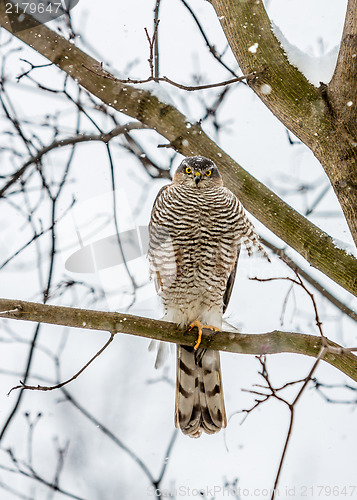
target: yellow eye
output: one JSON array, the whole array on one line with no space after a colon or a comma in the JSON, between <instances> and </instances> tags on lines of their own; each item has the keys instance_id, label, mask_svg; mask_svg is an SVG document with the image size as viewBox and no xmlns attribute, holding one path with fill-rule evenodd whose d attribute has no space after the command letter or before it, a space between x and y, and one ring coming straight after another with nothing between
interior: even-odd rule
<instances>
[{"instance_id":1,"label":"yellow eye","mask_svg":"<svg viewBox=\"0 0 357 500\"><path fill-rule=\"evenodd\" d=\"M192 172L191 168L190 167L186 167L186 173L189 174Z\"/></svg>"},{"instance_id":2,"label":"yellow eye","mask_svg":"<svg viewBox=\"0 0 357 500\"><path fill-rule=\"evenodd\" d=\"M208 171L207 170L205 174L207 175L205 176L211 176L212 172L213 171L209 170Z\"/></svg>"}]
</instances>

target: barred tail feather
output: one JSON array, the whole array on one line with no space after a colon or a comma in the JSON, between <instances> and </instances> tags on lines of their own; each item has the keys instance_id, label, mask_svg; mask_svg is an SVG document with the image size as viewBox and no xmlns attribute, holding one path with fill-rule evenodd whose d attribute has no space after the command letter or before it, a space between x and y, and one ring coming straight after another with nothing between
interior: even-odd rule
<instances>
[{"instance_id":1,"label":"barred tail feather","mask_svg":"<svg viewBox=\"0 0 357 500\"><path fill-rule=\"evenodd\" d=\"M180 428L184 434L197 438L204 432L211 434L218 432L221 428L226 427L226 418L221 377L219 352L200 349L196 351L191 347L177 346L177 375L176 398L175 421L176 426Z\"/></svg>"}]
</instances>

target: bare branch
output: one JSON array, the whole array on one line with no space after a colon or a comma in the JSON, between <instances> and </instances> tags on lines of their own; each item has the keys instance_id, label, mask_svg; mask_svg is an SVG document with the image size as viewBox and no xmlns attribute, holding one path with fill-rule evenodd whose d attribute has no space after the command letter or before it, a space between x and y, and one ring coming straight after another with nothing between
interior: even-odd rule
<instances>
[{"instance_id":1,"label":"bare branch","mask_svg":"<svg viewBox=\"0 0 357 500\"><path fill-rule=\"evenodd\" d=\"M41 178L44 191L50 203L51 209L50 215L51 219L51 227L49 251L49 265L45 287L43 291L43 302L46 303L50 295L50 291L53 283L55 258L57 249L55 224L57 215L56 211L57 207L57 202L62 192L72 162L75 145L73 145L71 153L63 171L61 180L56 187L52 191L45 178L41 169L37 169ZM22 383L26 384L29 376L32 364L33 358L42 324L37 322L28 354ZM0 433L0 441L3 439L9 427L13 421L20 407L24 391L20 391L16 401L5 422ZM26 145L27 149L30 150L29 145L25 137L19 132L22 139Z\"/></svg>"},{"instance_id":2,"label":"bare branch","mask_svg":"<svg viewBox=\"0 0 357 500\"><path fill-rule=\"evenodd\" d=\"M357 396L355 395L357 392L357 387L354 387L348 384L329 384L323 383L319 381L315 378L313 378L312 381L317 392L324 398L326 402L336 404L357 405ZM336 399L329 396L321 389L338 389L344 389L354 394L354 399Z\"/></svg>"},{"instance_id":3,"label":"bare branch","mask_svg":"<svg viewBox=\"0 0 357 500\"><path fill-rule=\"evenodd\" d=\"M20 385L11 388L7 395L9 396L12 391L17 389L28 390L49 391L61 388L68 384L77 378L80 374L84 372L87 367L98 357L102 354L103 351L107 348L114 338L114 334L111 334L110 338L105 344L86 364L76 373L70 378L63 382L50 386L43 386L41 385L33 386L25 384L20 381Z\"/></svg>"},{"instance_id":4,"label":"bare branch","mask_svg":"<svg viewBox=\"0 0 357 500\"><path fill-rule=\"evenodd\" d=\"M69 402L71 402L80 412L84 416L91 422L104 434L116 444L116 445L130 456L142 471L154 487L155 488L159 488L160 484L164 477L172 450L178 434L176 428L173 433L167 448L159 476L155 479L149 468L137 454L130 448L107 427L99 421L83 406L68 392L66 388L62 388L61 390Z\"/></svg>"},{"instance_id":5,"label":"bare branch","mask_svg":"<svg viewBox=\"0 0 357 500\"><path fill-rule=\"evenodd\" d=\"M264 282L276 281L283 280L288 281L301 287L309 296L313 304L314 311L315 315L315 323L319 330L321 337L325 344L325 337L322 330L322 324L319 318L316 302L313 295L307 288L301 279L297 271L295 269L296 279L289 277L283 277L259 278L255 277L253 278L249 278L253 281Z\"/></svg>"},{"instance_id":6,"label":"bare branch","mask_svg":"<svg viewBox=\"0 0 357 500\"><path fill-rule=\"evenodd\" d=\"M93 69L84 65L83 66L84 68L100 77L108 79L124 84L134 84L132 85L140 84L140 85L154 81L157 82L165 82L182 90L189 91L196 91L225 86L245 80L249 80L254 79L264 72L264 70L260 71L256 71L245 75L221 82L210 84L191 86L184 85L174 81L165 76L155 78L152 74L146 79L132 79L134 78L120 79L115 77L104 70L101 65L97 65ZM150 64L150 71L153 72L154 68Z\"/></svg>"},{"instance_id":7,"label":"bare branch","mask_svg":"<svg viewBox=\"0 0 357 500\"><path fill-rule=\"evenodd\" d=\"M222 59L222 58L217 52L216 48L212 45L210 43L208 39L202 26L193 10L192 10L190 6L185 0L180 0L189 12L196 24L209 50L215 59L226 69L230 72L233 76L238 77L238 76L235 71L234 71L226 65Z\"/></svg>"},{"instance_id":8,"label":"bare branch","mask_svg":"<svg viewBox=\"0 0 357 500\"><path fill-rule=\"evenodd\" d=\"M0 464L0 469L10 472L20 474L26 477L37 481L49 488L62 494L70 498L77 500L84 500L84 498L76 495L52 483L41 476L34 471L31 466L27 465L26 471L24 465L18 461L12 451L8 449L8 453L13 463L14 469Z\"/></svg>"},{"instance_id":9,"label":"bare branch","mask_svg":"<svg viewBox=\"0 0 357 500\"><path fill-rule=\"evenodd\" d=\"M0 191L0 198L4 196L5 192L19 179L31 164L39 162L44 155L55 149L84 142L100 141L107 144L111 139L135 129L143 129L147 127L139 122L133 122L123 125L119 125L115 127L108 133L94 134L81 134L59 140L55 140L49 145L40 150L36 155L30 157L22 167L18 171L13 174L11 178Z\"/></svg>"},{"instance_id":10,"label":"bare branch","mask_svg":"<svg viewBox=\"0 0 357 500\"><path fill-rule=\"evenodd\" d=\"M286 457L288 446L293 430L295 406L301 397L308 384L312 379L312 376L320 362L328 352L329 347L325 345L322 345L319 353L307 376L303 379L285 384L278 388L274 388L270 380L267 368L266 356L261 356L257 357L262 369L258 373L264 380L266 385L260 385L256 384L255 387L260 387L267 392L251 390L244 390L247 392L260 396L260 399L255 399L255 403L251 408L242 410L242 412L246 414L242 422L243 423L249 414L259 406L267 401L271 398L274 398L287 406L290 412L290 416L288 429L282 453L280 459L279 464L271 494L270 500L274 500L283 465ZM299 383L303 383L292 402L279 395L278 393L287 387Z\"/></svg>"},{"instance_id":11,"label":"bare branch","mask_svg":"<svg viewBox=\"0 0 357 500\"><path fill-rule=\"evenodd\" d=\"M161 0L156 0L156 4L154 10L154 29L156 32L154 44L154 62L153 60L154 68L154 76L156 80L159 76L159 43L158 32L159 16L160 4Z\"/></svg>"},{"instance_id":12,"label":"bare branch","mask_svg":"<svg viewBox=\"0 0 357 500\"><path fill-rule=\"evenodd\" d=\"M243 1L227 0L209 0L215 10L233 53L242 71L246 74L259 69L267 68L262 78L252 83L252 88L259 97L287 128L302 140L317 143L318 139L311 131L317 129L322 130L329 126L322 119L323 111L326 106L317 88L313 86L299 70L289 62L288 58L275 34L264 6L264 2L252 0ZM301 123L305 123L307 127L300 127Z\"/></svg>"},{"instance_id":13,"label":"bare branch","mask_svg":"<svg viewBox=\"0 0 357 500\"><path fill-rule=\"evenodd\" d=\"M268 241L264 238L260 236L260 241L277 255L278 255L281 260L294 271L296 271L311 285L322 295L330 302L342 312L347 315L356 322L357 320L357 312L353 310L331 293L323 286L309 274L303 269L292 259L286 253L283 249L277 247Z\"/></svg>"},{"instance_id":14,"label":"bare branch","mask_svg":"<svg viewBox=\"0 0 357 500\"><path fill-rule=\"evenodd\" d=\"M303 385L294 400L291 404L287 402L285 403L288 405L290 412L290 417L289 426L284 446L279 465L274 484L273 488L273 492L271 496L271 500L274 500L283 464L285 459L288 446L292 433L293 426L294 420L294 414L295 406L308 384L319 363L326 353L327 351L326 347L321 347L320 352L309 373L306 378Z\"/></svg>"},{"instance_id":15,"label":"bare branch","mask_svg":"<svg viewBox=\"0 0 357 500\"><path fill-rule=\"evenodd\" d=\"M339 118L343 118L343 122L348 123L348 132L355 139L357 130L355 117L357 113L355 109L357 94L356 82L357 74L356 48L357 38L357 0L349 0L347 6L346 15L336 67L332 78L327 90L328 94L328 98L332 100L333 109L338 112ZM348 105L349 101L352 105Z\"/></svg>"},{"instance_id":16,"label":"bare branch","mask_svg":"<svg viewBox=\"0 0 357 500\"><path fill-rule=\"evenodd\" d=\"M271 500L274 500L280 476L293 428L295 407L301 397L312 377L319 363L327 353L335 353L335 347L330 347L329 342L322 330L322 323L320 320L316 302L314 296L305 285L296 269L293 270L297 279L289 278L291 277L261 279L255 278L255 280L264 282L276 280L286 280L301 287L310 299L313 307L315 318L315 322L321 335L321 347L317 358L305 379L296 382L303 382L301 387L292 402L278 395L278 392L285 388L293 383L285 384L278 389L274 388L270 381L266 365L266 357L258 357L263 370L259 373L265 380L267 386L259 386L269 391L268 393L255 391L247 391L261 396L261 399L256 399L254 405L248 410L243 410L247 416L260 405L272 397L288 406L290 413L290 417L289 426L284 446L279 465L271 495Z\"/></svg>"},{"instance_id":17,"label":"bare branch","mask_svg":"<svg viewBox=\"0 0 357 500\"><path fill-rule=\"evenodd\" d=\"M158 53L154 51L157 51L157 45L156 45L158 34L159 19L155 19L154 26L154 32L152 37L151 38L149 34L147 28L144 28L147 39L149 43L150 52L148 62L149 62L150 72L150 80L156 80L157 74L157 68L155 67L154 58L155 56L158 57Z\"/></svg>"},{"instance_id":18,"label":"bare branch","mask_svg":"<svg viewBox=\"0 0 357 500\"><path fill-rule=\"evenodd\" d=\"M88 329L123 333L185 345L193 346L197 340L195 333L186 332L173 323L150 319L126 314L97 311L41 304L16 300L0 299L0 312L15 309L20 311L1 315L7 318ZM204 333L201 344L203 348L246 354L272 354L284 352L297 353L317 357L320 351L321 343L321 337L290 332L276 331L270 333L258 334L246 334L227 332L220 332L213 335ZM357 357L347 350L328 339L328 346L336 349L333 354L327 353L323 360L334 366L353 379L357 381Z\"/></svg>"}]
</instances>

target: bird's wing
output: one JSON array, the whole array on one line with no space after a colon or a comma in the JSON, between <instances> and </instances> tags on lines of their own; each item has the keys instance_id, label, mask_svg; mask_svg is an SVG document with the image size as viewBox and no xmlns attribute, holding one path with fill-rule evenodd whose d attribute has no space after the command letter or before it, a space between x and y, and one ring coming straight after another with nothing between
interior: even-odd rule
<instances>
[{"instance_id":1,"label":"bird's wing","mask_svg":"<svg viewBox=\"0 0 357 500\"><path fill-rule=\"evenodd\" d=\"M231 296L236 275L238 261L240 250L240 246L238 246L236 258L235 262L230 275L227 282L226 288L223 299L223 312L224 314L226 310Z\"/></svg>"},{"instance_id":2,"label":"bird's wing","mask_svg":"<svg viewBox=\"0 0 357 500\"><path fill-rule=\"evenodd\" d=\"M160 247L167 237L167 232L158 222L159 217L157 212L158 208L158 204L163 193L165 191L171 186L169 185L164 185L159 191L155 199L152 210L149 226L149 244L148 257L150 265L150 275L154 282L157 293L160 293L163 284L160 272L162 266L161 257L157 255L159 247Z\"/></svg>"}]
</instances>

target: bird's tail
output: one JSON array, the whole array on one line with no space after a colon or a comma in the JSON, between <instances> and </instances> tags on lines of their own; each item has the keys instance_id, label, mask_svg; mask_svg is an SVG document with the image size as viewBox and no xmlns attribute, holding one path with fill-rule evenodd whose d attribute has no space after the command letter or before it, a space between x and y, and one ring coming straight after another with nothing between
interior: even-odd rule
<instances>
[{"instance_id":1,"label":"bird's tail","mask_svg":"<svg viewBox=\"0 0 357 500\"><path fill-rule=\"evenodd\" d=\"M177 374L176 397L175 420L176 427L180 428L184 434L197 438L204 432L211 434L218 432L221 428L226 427L226 417L223 394L220 365L220 357L218 351L199 349L197 351L192 347L188 347L177 345Z\"/></svg>"}]
</instances>

